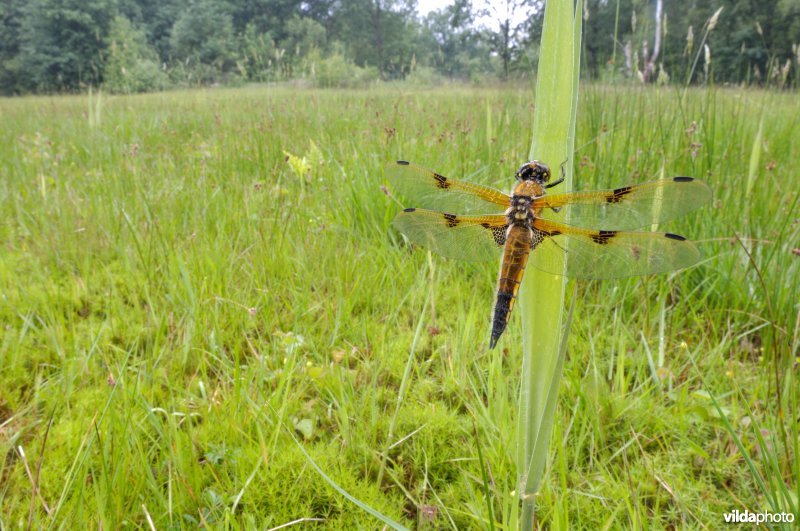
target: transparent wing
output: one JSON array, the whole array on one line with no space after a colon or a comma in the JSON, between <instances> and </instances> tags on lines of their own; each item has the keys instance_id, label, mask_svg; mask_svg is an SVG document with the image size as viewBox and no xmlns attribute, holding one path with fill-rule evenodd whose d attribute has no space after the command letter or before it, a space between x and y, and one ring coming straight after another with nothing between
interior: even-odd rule
<instances>
[{"instance_id":1,"label":"transparent wing","mask_svg":"<svg viewBox=\"0 0 800 531\"><path fill-rule=\"evenodd\" d=\"M510 196L492 188L463 181L453 180L409 162L398 161L387 166L385 173L391 191L405 200L404 205L409 206L474 214L488 213L506 209L510 206Z\"/></svg>"},{"instance_id":2,"label":"transparent wing","mask_svg":"<svg viewBox=\"0 0 800 531\"><path fill-rule=\"evenodd\" d=\"M535 199L532 206L538 215L545 217L552 216L551 208L563 209L570 224L575 226L592 227L607 230L624 230L640 228L672 219L697 209L710 201L712 194L707 184L689 177L674 177L666 179L608 190L577 192L549 195Z\"/></svg>"},{"instance_id":3,"label":"transparent wing","mask_svg":"<svg viewBox=\"0 0 800 531\"><path fill-rule=\"evenodd\" d=\"M534 267L550 273L561 275L564 270L564 258L567 257L566 276L574 278L604 279L660 273L688 267L699 261L701 254L693 243L678 235L658 232L627 232L583 229L543 219L536 219L534 223L533 250L530 260Z\"/></svg>"},{"instance_id":4,"label":"transparent wing","mask_svg":"<svg viewBox=\"0 0 800 531\"><path fill-rule=\"evenodd\" d=\"M426 247L444 257L469 261L483 261L496 260L502 253L506 233L507 221L504 216L462 216L421 209L408 209L398 214L393 225L413 243Z\"/></svg>"}]
</instances>

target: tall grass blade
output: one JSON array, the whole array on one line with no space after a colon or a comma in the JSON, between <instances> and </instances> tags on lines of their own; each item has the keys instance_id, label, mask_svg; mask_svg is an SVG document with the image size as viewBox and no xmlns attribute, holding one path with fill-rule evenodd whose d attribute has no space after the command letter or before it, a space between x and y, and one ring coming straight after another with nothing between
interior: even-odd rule
<instances>
[{"instance_id":1,"label":"tall grass blade","mask_svg":"<svg viewBox=\"0 0 800 531\"><path fill-rule=\"evenodd\" d=\"M761 158L763 133L763 118L759 121L759 126L756 135L754 139L749 162L747 186L746 189L746 197L750 197L757 177Z\"/></svg>"},{"instance_id":2,"label":"tall grass blade","mask_svg":"<svg viewBox=\"0 0 800 531\"><path fill-rule=\"evenodd\" d=\"M518 485L523 504L521 529L533 529L535 517L535 500L547 459L547 450L553 423L557 395L566 343L566 335L562 335L562 314L566 278L530 269L521 287L519 303L522 322L523 348L523 372L521 384L518 423ZM572 156L576 115L579 69L582 1L575 4L569 0L546 3L535 99L533 136L529 158L543 161L550 165L554 175L559 175L562 162L566 165L566 189L571 188L573 164Z\"/></svg>"}]
</instances>

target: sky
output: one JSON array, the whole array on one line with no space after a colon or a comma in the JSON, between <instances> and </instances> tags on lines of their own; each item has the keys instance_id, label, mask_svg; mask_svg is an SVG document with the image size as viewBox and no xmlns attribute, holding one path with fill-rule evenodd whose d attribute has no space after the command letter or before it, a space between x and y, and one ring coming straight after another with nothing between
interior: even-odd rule
<instances>
[{"instance_id":1,"label":"sky","mask_svg":"<svg viewBox=\"0 0 800 531\"><path fill-rule=\"evenodd\" d=\"M430 12L452 4L454 0L417 0L417 11L419 16L423 17ZM488 0L484 3L479 0L473 0L473 7L484 7L487 5L492 5L498 10L499 14L505 13L506 2L502 0ZM496 26L496 21L489 17L484 18L479 18L478 22L486 25L490 27ZM518 23L523 21L525 16L525 10L523 9L517 12L514 17L514 22Z\"/></svg>"},{"instance_id":2,"label":"sky","mask_svg":"<svg viewBox=\"0 0 800 531\"><path fill-rule=\"evenodd\" d=\"M453 0L418 0L418 6L417 10L420 16L424 16L431 11L439 9L448 5L452 4Z\"/></svg>"}]
</instances>

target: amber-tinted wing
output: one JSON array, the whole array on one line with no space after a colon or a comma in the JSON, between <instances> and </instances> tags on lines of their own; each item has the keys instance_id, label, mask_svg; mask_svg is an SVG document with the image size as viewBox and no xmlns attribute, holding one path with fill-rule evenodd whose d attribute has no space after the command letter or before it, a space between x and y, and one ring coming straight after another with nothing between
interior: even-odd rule
<instances>
[{"instance_id":1,"label":"amber-tinted wing","mask_svg":"<svg viewBox=\"0 0 800 531\"><path fill-rule=\"evenodd\" d=\"M445 257L470 261L483 261L496 260L502 253L506 233L507 221L503 215L485 216L462 216L421 209L407 209L397 214L393 225L412 242L428 248Z\"/></svg>"},{"instance_id":2,"label":"amber-tinted wing","mask_svg":"<svg viewBox=\"0 0 800 531\"><path fill-rule=\"evenodd\" d=\"M560 275L564 273L564 257L567 257L566 275L575 278L605 279L659 273L691 266L700 259L701 254L693 243L678 235L660 232L624 232L609 230L594 230L578 228L544 219L536 219L534 223L533 246L530 262L538 269Z\"/></svg>"},{"instance_id":3,"label":"amber-tinted wing","mask_svg":"<svg viewBox=\"0 0 800 531\"><path fill-rule=\"evenodd\" d=\"M393 194L397 194L402 199L405 206L409 206L474 214L482 214L500 211L510 206L510 196L492 188L463 181L454 180L411 163L403 161L398 161L387 166L385 174Z\"/></svg>"},{"instance_id":4,"label":"amber-tinted wing","mask_svg":"<svg viewBox=\"0 0 800 531\"><path fill-rule=\"evenodd\" d=\"M692 211L708 203L711 198L711 191L707 185L690 177L674 177L647 183L607 190L579 192L549 195L538 198L533 202L534 210L542 209L540 216L548 217L550 208L558 209L563 208L570 225L610 230L624 230L640 228L672 219Z\"/></svg>"}]
</instances>

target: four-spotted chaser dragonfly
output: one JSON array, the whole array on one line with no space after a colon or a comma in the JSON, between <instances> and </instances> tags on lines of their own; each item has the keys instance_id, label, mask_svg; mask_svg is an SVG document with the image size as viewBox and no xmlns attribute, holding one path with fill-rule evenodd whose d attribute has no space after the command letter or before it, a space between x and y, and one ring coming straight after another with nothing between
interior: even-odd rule
<instances>
[{"instance_id":1,"label":"four-spotted chaser dragonfly","mask_svg":"<svg viewBox=\"0 0 800 531\"><path fill-rule=\"evenodd\" d=\"M405 161L398 161L387 168L386 175L393 191L414 202L418 208L407 208L396 216L393 225L412 242L424 246L445 257L471 261L489 261L503 256L498 281L489 348L494 347L507 325L529 256L534 267L550 273L576 278L600 279L652 274L688 267L699 261L700 253L693 243L676 234L660 232L624 232L669 220L699 208L710 200L711 192L707 185L690 177L676 177L607 190L575 192L546 195L546 191L564 180L550 182L551 172L546 164L536 160L523 164L515 174L517 182L511 196L489 187L452 179ZM571 225L548 218L561 211ZM487 215L502 208L504 212Z\"/></svg>"}]
</instances>

